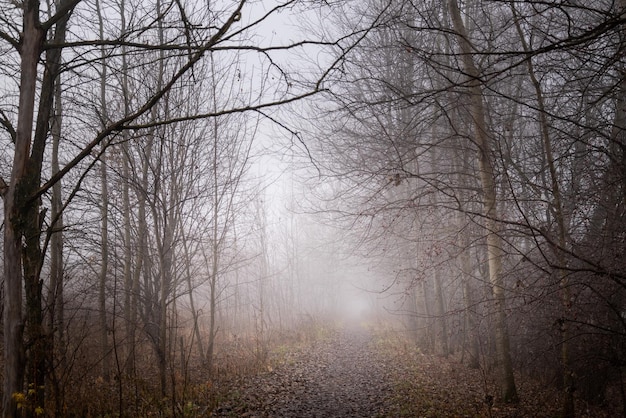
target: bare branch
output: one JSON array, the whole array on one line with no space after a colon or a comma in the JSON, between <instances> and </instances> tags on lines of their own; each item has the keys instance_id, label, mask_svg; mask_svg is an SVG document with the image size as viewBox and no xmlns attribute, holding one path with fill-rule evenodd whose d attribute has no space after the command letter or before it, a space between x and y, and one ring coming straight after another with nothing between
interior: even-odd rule
<instances>
[{"instance_id":1,"label":"bare branch","mask_svg":"<svg viewBox=\"0 0 626 418\"><path fill-rule=\"evenodd\" d=\"M0 123L9 134L11 138L11 141L15 144L16 140L16 136L17 134L13 125L3 110L0 109Z\"/></svg>"},{"instance_id":2,"label":"bare branch","mask_svg":"<svg viewBox=\"0 0 626 418\"><path fill-rule=\"evenodd\" d=\"M39 189L34 195L30 197L30 201L37 199L84 159L91 154L94 149L106 138L110 135L117 133L129 128L128 123L133 121L150 110L169 92L179 79L194 67L202 58L217 42L221 40L231 27L238 20L246 0L240 0L238 7L232 12L229 18L220 29L218 32L213 35L203 48L194 54L185 65L181 67L163 87L150 98L137 110L131 114L109 125L102 131L90 142L70 161L44 184Z\"/></svg>"}]
</instances>

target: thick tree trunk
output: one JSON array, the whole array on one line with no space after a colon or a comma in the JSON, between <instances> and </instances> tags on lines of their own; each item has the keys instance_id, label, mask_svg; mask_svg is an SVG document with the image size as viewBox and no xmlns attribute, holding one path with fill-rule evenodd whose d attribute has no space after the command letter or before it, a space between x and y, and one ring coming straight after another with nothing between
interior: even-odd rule
<instances>
[{"instance_id":1,"label":"thick tree trunk","mask_svg":"<svg viewBox=\"0 0 626 418\"><path fill-rule=\"evenodd\" d=\"M44 399L44 382L48 349L43 323L41 270L43 259L40 240L43 215L40 211L40 199L34 197L40 185L42 165L48 134L61 55L61 49L49 49L46 54L45 68L42 80L34 138L32 134L37 80L37 67L46 35L39 22L39 1L31 0L23 3L23 29L20 48L21 65L20 70L20 94L14 158L10 182L4 196L5 212L5 371L3 400L3 416L15 416L17 404L15 394L24 391L24 372L27 371L28 386L35 391L30 393L29 409L43 408ZM57 22L54 37L55 42L63 43L71 6ZM26 310L22 313L22 279L24 283ZM28 340L28 354L24 350L24 331Z\"/></svg>"},{"instance_id":2,"label":"thick tree trunk","mask_svg":"<svg viewBox=\"0 0 626 418\"><path fill-rule=\"evenodd\" d=\"M470 111L474 124L474 138L478 148L478 159L483 198L489 270L489 277L496 306L495 321L496 348L500 372L500 396L506 402L514 402L518 400L510 354L508 330L505 307L506 300L503 280L501 275L502 263L502 241L499 234L495 179L490 153L490 147L492 140L489 135L480 83L480 74L473 60L473 50L456 0L449 0L450 15L458 39L464 71L470 77L467 84L471 107Z\"/></svg>"},{"instance_id":3,"label":"thick tree trunk","mask_svg":"<svg viewBox=\"0 0 626 418\"><path fill-rule=\"evenodd\" d=\"M464 312L464 353L467 353L469 358L467 364L471 368L480 368L480 347L479 336L476 317L477 317L474 296L474 287L472 283L474 275L474 267L471 262L472 246L471 248L472 227L471 229L472 221L461 211L456 212L460 240L459 247L460 252L458 261L460 270L463 294ZM469 147L459 142L459 153L457 157L459 164L459 169L458 183L461 188L459 193L462 209L470 211L471 203L467 191L473 186L468 180L472 170L472 165L470 159L470 151Z\"/></svg>"},{"instance_id":4,"label":"thick tree trunk","mask_svg":"<svg viewBox=\"0 0 626 418\"><path fill-rule=\"evenodd\" d=\"M21 62L21 70L18 116L14 157L10 181L4 197L4 209L5 213L4 232L4 357L5 369L4 374L3 413L5 417L17 417L17 406L15 394L24 391L25 356L23 336L24 328L22 305L23 268L22 259L23 242L27 221L26 216L33 211L38 212L38 203L29 202L27 185L33 182L26 177L33 172L29 168L29 157L31 148L37 78L37 65L41 52L44 33L39 26L39 3L35 0L24 1L24 14L22 40L20 52ZM30 243L40 235L30 238ZM29 292L37 291L30 287Z\"/></svg>"},{"instance_id":5,"label":"thick tree trunk","mask_svg":"<svg viewBox=\"0 0 626 418\"><path fill-rule=\"evenodd\" d=\"M23 342L22 293L21 246L21 232L17 224L19 213L15 207L16 189L15 184L10 185L5 197L4 254L4 361L3 409L5 417L17 417L17 405L13 394L23 392L23 385L25 361L25 356Z\"/></svg>"}]
</instances>

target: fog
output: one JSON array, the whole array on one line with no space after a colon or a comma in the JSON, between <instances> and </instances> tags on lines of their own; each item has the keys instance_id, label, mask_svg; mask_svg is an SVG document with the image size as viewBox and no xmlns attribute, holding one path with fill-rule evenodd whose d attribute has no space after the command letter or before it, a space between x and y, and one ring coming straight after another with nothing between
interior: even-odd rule
<instances>
[{"instance_id":1,"label":"fog","mask_svg":"<svg viewBox=\"0 0 626 418\"><path fill-rule=\"evenodd\" d=\"M493 416L526 399L560 399L561 412L537 404L543 415L571 417L592 407L626 411L626 192L625 0L585 2L447 0L443 2L385 1L62 0L51 2L29 0L0 2L0 176L3 287L2 406L3 416L207 416L234 380L286 365L297 366L309 347L330 365L337 347L344 351L342 370L367 378L352 356L374 359L376 342L399 359L398 377L421 361L448 376L462 368L474 386L462 400L448 416ZM404 388L423 394L414 377L371 389ZM433 412L408 409L405 416L429 416ZM537 411L520 408L510 414L536 416ZM382 383L386 365L374 364Z\"/></svg>"}]
</instances>

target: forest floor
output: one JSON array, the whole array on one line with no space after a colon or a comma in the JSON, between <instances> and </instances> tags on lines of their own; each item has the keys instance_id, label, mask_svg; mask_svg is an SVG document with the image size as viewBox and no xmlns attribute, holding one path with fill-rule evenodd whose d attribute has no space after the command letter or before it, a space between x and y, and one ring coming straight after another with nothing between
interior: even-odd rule
<instances>
[{"instance_id":1,"label":"forest floor","mask_svg":"<svg viewBox=\"0 0 626 418\"><path fill-rule=\"evenodd\" d=\"M496 386L479 370L472 370L451 359L421 354L393 331L382 332L359 326L329 331L325 337L297 346L279 346L271 353L269 365L262 372L245 375L221 384L217 402L211 417L276 417L295 418L318 417L323 418L358 417L559 417L559 393L545 389L527 379L518 379L518 389L522 402L512 405L491 401ZM577 417L610 417L611 413L578 403Z\"/></svg>"}]
</instances>

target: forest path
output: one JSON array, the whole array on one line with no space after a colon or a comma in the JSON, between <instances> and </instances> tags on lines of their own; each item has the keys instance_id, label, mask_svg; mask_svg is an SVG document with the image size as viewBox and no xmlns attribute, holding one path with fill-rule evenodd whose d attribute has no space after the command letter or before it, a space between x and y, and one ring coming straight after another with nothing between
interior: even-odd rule
<instances>
[{"instance_id":1,"label":"forest path","mask_svg":"<svg viewBox=\"0 0 626 418\"><path fill-rule=\"evenodd\" d=\"M292 356L287 356L283 363L270 372L244 378L230 392L227 400L218 407L213 416L226 417L291 417L295 418L318 417L322 418L345 417L381 417L390 416L390 401L393 395L393 387L389 362L376 350L373 338L369 331L359 326L352 326L338 330L330 337L311 343L307 350Z\"/></svg>"},{"instance_id":2,"label":"forest path","mask_svg":"<svg viewBox=\"0 0 626 418\"><path fill-rule=\"evenodd\" d=\"M383 418L387 417L410 418L420 417L431 418L485 417L498 418L552 417L559 416L560 393L549 389L535 381L519 376L517 382L522 402L514 405L491 402L496 391L495 382L478 369L469 369L457 360L422 354L392 329L371 331L360 326L351 326L330 331L330 335L295 349L287 346L274 355L276 365L273 370L238 378L223 387L221 400L211 416L217 417L280 418ZM601 408L579 403L577 416L581 418L607 418L615 415Z\"/></svg>"}]
</instances>

